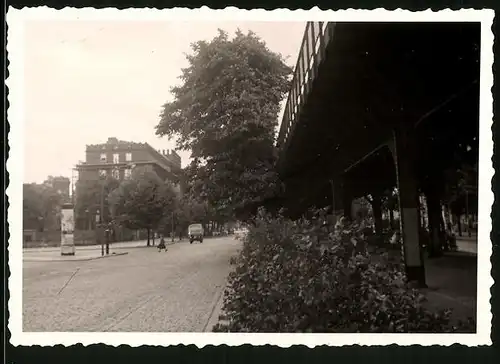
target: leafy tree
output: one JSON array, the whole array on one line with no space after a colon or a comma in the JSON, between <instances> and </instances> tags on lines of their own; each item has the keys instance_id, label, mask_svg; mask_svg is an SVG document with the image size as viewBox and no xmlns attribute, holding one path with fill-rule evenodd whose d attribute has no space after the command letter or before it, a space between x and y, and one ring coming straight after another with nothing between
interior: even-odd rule
<instances>
[{"instance_id":1,"label":"leafy tree","mask_svg":"<svg viewBox=\"0 0 500 364\"><path fill-rule=\"evenodd\" d=\"M190 224L195 223L200 223L206 227L213 215L213 213L206 201L201 202L188 195L184 195L181 199L175 199L173 209L169 209L168 213L165 214L160 224L160 230L166 234L170 234L173 227L174 234L176 234L180 237L184 234Z\"/></svg>"},{"instance_id":2,"label":"leafy tree","mask_svg":"<svg viewBox=\"0 0 500 364\"><path fill-rule=\"evenodd\" d=\"M231 207L220 203L214 205L208 197L208 192L212 191L217 187L215 184L211 185L212 189L206 187L208 182L201 178L199 172L204 173L204 167L198 168L192 164L185 169L185 175L187 181L183 203L187 212L186 216L188 216L191 222L201 222L206 226L207 232L218 231L227 223L233 219L234 210L231 210ZM211 221L215 226L207 226Z\"/></svg>"},{"instance_id":3,"label":"leafy tree","mask_svg":"<svg viewBox=\"0 0 500 364\"><path fill-rule=\"evenodd\" d=\"M394 188L394 189L386 191L383 201L383 207L389 214L390 225L389 226L393 229L398 227L396 225L395 227L394 215L394 211L399 209L399 199L398 192L397 188Z\"/></svg>"},{"instance_id":4,"label":"leafy tree","mask_svg":"<svg viewBox=\"0 0 500 364\"><path fill-rule=\"evenodd\" d=\"M463 163L460 168L451 168L445 171L444 174L445 186L443 196L443 201L446 208L451 214L455 216L458 226L459 234L462 235L462 230L460 216L469 211L469 213L477 213L478 203L477 192L473 190L471 192L471 187L478 187L478 174L477 163L473 164ZM467 193L470 195L466 197Z\"/></svg>"},{"instance_id":5,"label":"leafy tree","mask_svg":"<svg viewBox=\"0 0 500 364\"><path fill-rule=\"evenodd\" d=\"M46 184L23 184L23 229L34 229L41 231L58 228L59 215L59 211L61 204L61 197L54 188Z\"/></svg>"},{"instance_id":6,"label":"leafy tree","mask_svg":"<svg viewBox=\"0 0 500 364\"><path fill-rule=\"evenodd\" d=\"M110 193L118 187L120 182L116 179L110 176L105 179L94 181L79 181L76 186L76 192L75 211L77 228L82 229L91 228L94 221L89 218L96 216L97 211L100 211L103 221L110 221L111 219L109 198ZM101 198L103 198L104 209L101 212Z\"/></svg>"},{"instance_id":7,"label":"leafy tree","mask_svg":"<svg viewBox=\"0 0 500 364\"><path fill-rule=\"evenodd\" d=\"M164 216L173 211L175 205L176 193L171 185L161 180L156 173L148 171L139 171L134 172L130 180L123 181L110 195L109 199L112 206L112 213L116 223L120 224L132 229L147 229L147 245L150 246L150 236L151 231L157 229Z\"/></svg>"},{"instance_id":8,"label":"leafy tree","mask_svg":"<svg viewBox=\"0 0 500 364\"><path fill-rule=\"evenodd\" d=\"M190 66L182 70L182 85L171 88L174 100L164 105L160 121L156 128L156 134L161 136L176 137L178 149L191 150L193 161L189 170L192 179L196 181L193 188L198 196L203 196L210 205L220 211L238 211L261 202L277 193L281 184L274 169L275 161L274 135L280 109L280 102L289 88L289 76L292 70L285 64L282 56L269 50L263 41L252 32L247 34L237 31L235 37L230 39L225 31L219 30L219 34L211 42L201 41L192 44L193 54L186 56Z\"/></svg>"}]
</instances>

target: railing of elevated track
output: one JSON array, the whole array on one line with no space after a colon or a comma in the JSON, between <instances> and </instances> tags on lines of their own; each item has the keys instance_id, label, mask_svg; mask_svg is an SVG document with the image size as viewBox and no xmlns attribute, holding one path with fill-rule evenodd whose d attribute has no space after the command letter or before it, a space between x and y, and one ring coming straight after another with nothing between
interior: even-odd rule
<instances>
[{"instance_id":1,"label":"railing of elevated track","mask_svg":"<svg viewBox=\"0 0 500 364\"><path fill-rule=\"evenodd\" d=\"M283 151L287 145L303 108L306 99L312 87L313 82L318 75L318 69L325 56L325 49L332 37L334 23L324 22L307 22L297 62L294 70L291 88L289 92L279 133L277 140L277 147L279 151Z\"/></svg>"}]
</instances>

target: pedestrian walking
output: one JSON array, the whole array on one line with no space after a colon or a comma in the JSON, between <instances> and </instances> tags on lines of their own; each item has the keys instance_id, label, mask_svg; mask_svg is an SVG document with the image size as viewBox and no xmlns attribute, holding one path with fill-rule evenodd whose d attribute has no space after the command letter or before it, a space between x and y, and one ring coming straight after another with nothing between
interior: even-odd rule
<instances>
[{"instance_id":1,"label":"pedestrian walking","mask_svg":"<svg viewBox=\"0 0 500 364\"><path fill-rule=\"evenodd\" d=\"M165 241L163 236L162 234L159 245L158 246L158 250L160 253L163 249L166 252L168 249L166 247Z\"/></svg>"}]
</instances>

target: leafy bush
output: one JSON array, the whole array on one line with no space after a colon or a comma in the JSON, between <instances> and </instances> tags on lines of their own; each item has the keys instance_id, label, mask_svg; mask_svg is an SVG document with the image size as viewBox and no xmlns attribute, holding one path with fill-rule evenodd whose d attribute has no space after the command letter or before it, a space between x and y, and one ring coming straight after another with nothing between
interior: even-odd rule
<instances>
[{"instance_id":1,"label":"leafy bush","mask_svg":"<svg viewBox=\"0 0 500 364\"><path fill-rule=\"evenodd\" d=\"M261 210L244 241L242 250L236 262L235 271L230 274L229 287L225 293L223 310L226 322L216 326L213 331L238 332L449 332L468 329L452 327L450 323L450 311L436 313L428 310L423 306L425 298L420 292L407 286L401 259L397 254L371 254L369 246L366 242L366 234L369 230L363 222L349 223L342 219L334 229L326 224L321 212L315 219L292 222L281 216L273 218Z\"/></svg>"}]
</instances>

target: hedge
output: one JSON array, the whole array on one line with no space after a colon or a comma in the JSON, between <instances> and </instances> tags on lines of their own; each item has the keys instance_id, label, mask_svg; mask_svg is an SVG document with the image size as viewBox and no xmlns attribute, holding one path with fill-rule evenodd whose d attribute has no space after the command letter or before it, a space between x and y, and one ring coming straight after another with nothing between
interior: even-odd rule
<instances>
[{"instance_id":1,"label":"hedge","mask_svg":"<svg viewBox=\"0 0 500 364\"><path fill-rule=\"evenodd\" d=\"M223 315L224 322L213 327L215 332L279 332L396 333L475 332L475 323L471 320L453 327L450 321L451 310L436 312L430 311L424 307L425 297L419 290L411 287L405 281L404 268L401 261L388 253L372 253L367 243L371 230L365 221L351 223L342 218L334 230L319 213L311 220L290 221L281 215L274 217L261 209L243 242L243 248L234 262L235 270L229 275L229 284L224 296Z\"/></svg>"}]
</instances>

